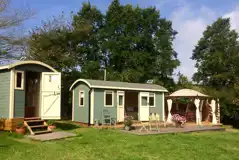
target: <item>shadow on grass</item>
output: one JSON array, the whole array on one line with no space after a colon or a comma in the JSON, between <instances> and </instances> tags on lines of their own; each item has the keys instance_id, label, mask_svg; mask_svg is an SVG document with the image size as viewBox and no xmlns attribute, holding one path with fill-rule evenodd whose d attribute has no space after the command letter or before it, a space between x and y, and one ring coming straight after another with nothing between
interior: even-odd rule
<instances>
[{"instance_id":1,"label":"shadow on grass","mask_svg":"<svg viewBox=\"0 0 239 160\"><path fill-rule=\"evenodd\" d=\"M55 124L57 129L63 130L67 131L65 130L71 130L75 129L80 128L80 127L76 125L71 123L57 122Z\"/></svg>"}]
</instances>

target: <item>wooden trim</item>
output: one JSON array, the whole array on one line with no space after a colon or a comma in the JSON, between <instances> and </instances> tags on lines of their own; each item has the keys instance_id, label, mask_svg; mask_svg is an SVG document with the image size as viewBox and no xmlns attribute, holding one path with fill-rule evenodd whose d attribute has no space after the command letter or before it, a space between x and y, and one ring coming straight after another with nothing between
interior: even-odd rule
<instances>
[{"instance_id":1,"label":"wooden trim","mask_svg":"<svg viewBox=\"0 0 239 160\"><path fill-rule=\"evenodd\" d=\"M74 111L75 109L74 104L75 106L74 101L74 91L72 91L72 121L74 121Z\"/></svg>"},{"instance_id":2,"label":"wooden trim","mask_svg":"<svg viewBox=\"0 0 239 160\"><path fill-rule=\"evenodd\" d=\"M104 107L114 107L114 90L105 90L104 93ZM106 105L106 92L112 92L112 105Z\"/></svg>"},{"instance_id":3,"label":"wooden trim","mask_svg":"<svg viewBox=\"0 0 239 160\"><path fill-rule=\"evenodd\" d=\"M24 71L20 71L16 70L15 73L15 86L14 84L15 88L15 89L20 90L24 90L24 81L25 75L24 74L25 72ZM17 87L17 74L20 73L22 74L21 81L21 87Z\"/></svg>"},{"instance_id":4,"label":"wooden trim","mask_svg":"<svg viewBox=\"0 0 239 160\"><path fill-rule=\"evenodd\" d=\"M57 72L55 69L48 65L42 62L38 61L18 61L18 62L8 65L2 66L1 65L0 70L5 69L10 69L20 65L31 64L36 64L41 65L49 69L54 72Z\"/></svg>"},{"instance_id":5,"label":"wooden trim","mask_svg":"<svg viewBox=\"0 0 239 160\"><path fill-rule=\"evenodd\" d=\"M71 91L75 84L79 82L83 82L87 84L89 87L90 88L95 88L106 89L110 89L123 90L127 90L142 91L150 91L165 92L169 92L165 89L155 89L139 88L134 88L120 87L108 86L104 86L90 85L90 84L87 80L83 79L79 79L75 81L71 86L69 90Z\"/></svg>"},{"instance_id":6,"label":"wooden trim","mask_svg":"<svg viewBox=\"0 0 239 160\"><path fill-rule=\"evenodd\" d=\"M149 93L149 98L150 100L151 95L150 97L150 94L153 94L152 98L153 96L154 98L154 105L152 106L151 107L149 103L149 106L151 108L155 108L156 107L156 103L155 105L156 101L155 96L156 98L155 93ZM150 102L151 101L149 101L149 102Z\"/></svg>"},{"instance_id":7,"label":"wooden trim","mask_svg":"<svg viewBox=\"0 0 239 160\"><path fill-rule=\"evenodd\" d=\"M79 90L79 95L78 99L79 97L79 102L78 106L81 107L85 107L85 91L83 90ZM81 93L83 93L83 105L81 105Z\"/></svg>"},{"instance_id":8,"label":"wooden trim","mask_svg":"<svg viewBox=\"0 0 239 160\"><path fill-rule=\"evenodd\" d=\"M165 121L165 100L164 93L162 93L162 109L163 107L162 116L164 123Z\"/></svg>"},{"instance_id":9,"label":"wooden trim","mask_svg":"<svg viewBox=\"0 0 239 160\"><path fill-rule=\"evenodd\" d=\"M120 121L119 116L119 95L123 95L123 105L122 105L124 109L124 114L125 112L125 92L123 91L117 91L117 101L116 105L117 109L117 121L119 122Z\"/></svg>"},{"instance_id":10,"label":"wooden trim","mask_svg":"<svg viewBox=\"0 0 239 160\"><path fill-rule=\"evenodd\" d=\"M91 95L91 100L90 104L91 102L90 106L91 108L90 110L91 114L90 112L91 119L90 120L90 124L94 124L94 89L92 89L91 93L90 97Z\"/></svg>"},{"instance_id":11,"label":"wooden trim","mask_svg":"<svg viewBox=\"0 0 239 160\"><path fill-rule=\"evenodd\" d=\"M13 68L10 72L10 85L9 100L9 118L13 118L14 116L14 94L15 78L14 80L15 72L14 74L15 70Z\"/></svg>"}]
</instances>

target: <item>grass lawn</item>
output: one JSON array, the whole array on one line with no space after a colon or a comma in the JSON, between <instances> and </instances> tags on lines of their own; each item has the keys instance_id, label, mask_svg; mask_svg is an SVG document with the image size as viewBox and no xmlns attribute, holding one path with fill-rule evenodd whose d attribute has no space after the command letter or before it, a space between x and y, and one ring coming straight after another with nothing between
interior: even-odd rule
<instances>
[{"instance_id":1,"label":"grass lawn","mask_svg":"<svg viewBox=\"0 0 239 160\"><path fill-rule=\"evenodd\" d=\"M223 160L228 159L232 160L235 159L239 159L239 131L194 133L180 134L155 135L143 136L132 135L115 130L84 128L68 127L62 125L61 128L77 134L77 137L61 140L42 142L33 141L17 136L14 134L0 132L0 159L17 160L21 159L25 160L72 160L76 159L109 160L119 159L132 160L157 159L166 160L179 159L190 160L194 159L203 160L215 160L219 159Z\"/></svg>"}]
</instances>

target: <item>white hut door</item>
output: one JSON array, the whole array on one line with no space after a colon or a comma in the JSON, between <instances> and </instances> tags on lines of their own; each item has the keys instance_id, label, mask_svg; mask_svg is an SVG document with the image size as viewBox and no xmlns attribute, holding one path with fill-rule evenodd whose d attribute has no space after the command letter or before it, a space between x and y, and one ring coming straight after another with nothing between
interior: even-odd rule
<instances>
[{"instance_id":1,"label":"white hut door","mask_svg":"<svg viewBox=\"0 0 239 160\"><path fill-rule=\"evenodd\" d=\"M149 121L149 93L147 92L140 92L139 97L139 120L142 121Z\"/></svg>"},{"instance_id":2,"label":"white hut door","mask_svg":"<svg viewBox=\"0 0 239 160\"><path fill-rule=\"evenodd\" d=\"M123 122L124 121L125 107L125 98L124 91L118 91L117 94L117 104L118 112L117 110L118 116L117 114L117 119L119 122Z\"/></svg>"},{"instance_id":3,"label":"white hut door","mask_svg":"<svg viewBox=\"0 0 239 160\"><path fill-rule=\"evenodd\" d=\"M51 72L43 72L41 78L41 118L44 119L60 119L61 103L61 73Z\"/></svg>"}]
</instances>

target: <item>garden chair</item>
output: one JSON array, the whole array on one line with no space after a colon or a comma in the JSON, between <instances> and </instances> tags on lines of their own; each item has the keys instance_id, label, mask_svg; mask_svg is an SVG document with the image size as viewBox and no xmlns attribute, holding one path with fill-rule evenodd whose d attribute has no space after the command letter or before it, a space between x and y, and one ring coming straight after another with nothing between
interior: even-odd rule
<instances>
[{"instance_id":1,"label":"garden chair","mask_svg":"<svg viewBox=\"0 0 239 160\"><path fill-rule=\"evenodd\" d=\"M157 127L153 129L156 129L159 133L159 126L160 118L159 114L155 113L152 113L149 118L149 126L151 131L152 129L152 125L156 126Z\"/></svg>"},{"instance_id":2,"label":"garden chair","mask_svg":"<svg viewBox=\"0 0 239 160\"><path fill-rule=\"evenodd\" d=\"M112 122L112 118L111 114L108 110L104 109L102 112L102 125L110 125L111 127Z\"/></svg>"},{"instance_id":3,"label":"garden chair","mask_svg":"<svg viewBox=\"0 0 239 160\"><path fill-rule=\"evenodd\" d=\"M141 127L139 131L140 133L143 129L144 130L147 132L149 132L149 130L145 127L148 126L149 126L149 122L142 122L140 119L139 121L141 125ZM139 120L140 118L140 116L138 115Z\"/></svg>"}]
</instances>

